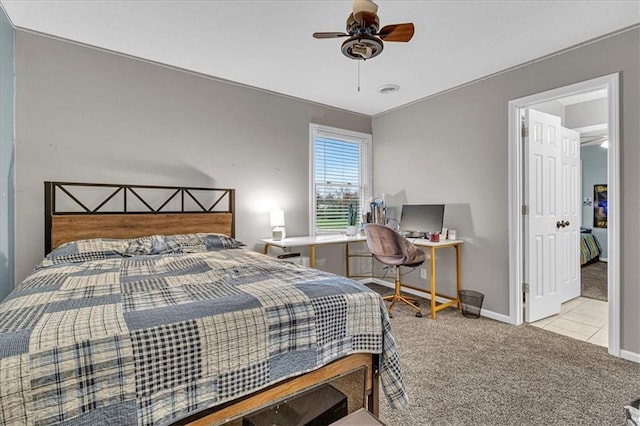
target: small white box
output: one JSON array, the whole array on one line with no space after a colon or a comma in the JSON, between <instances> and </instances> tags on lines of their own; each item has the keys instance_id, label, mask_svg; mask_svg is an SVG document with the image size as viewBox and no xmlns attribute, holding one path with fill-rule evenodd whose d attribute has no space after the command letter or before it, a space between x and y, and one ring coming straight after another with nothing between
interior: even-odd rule
<instances>
[{"instance_id":1,"label":"small white box","mask_svg":"<svg viewBox=\"0 0 640 426\"><path fill-rule=\"evenodd\" d=\"M299 257L294 257L282 259L280 260L283 261L293 263L303 266L308 267L310 266L310 258L307 256L297 256Z\"/></svg>"},{"instance_id":2,"label":"small white box","mask_svg":"<svg viewBox=\"0 0 640 426\"><path fill-rule=\"evenodd\" d=\"M294 263L302 266L309 267L310 265L310 258L307 256L298 256L282 258L278 258L277 255L270 255L270 257L282 262Z\"/></svg>"},{"instance_id":3,"label":"small white box","mask_svg":"<svg viewBox=\"0 0 640 426\"><path fill-rule=\"evenodd\" d=\"M640 399L631 403L630 405L624 406L625 413L627 420L627 426L635 426L640 424L640 408L636 408L640 406Z\"/></svg>"}]
</instances>

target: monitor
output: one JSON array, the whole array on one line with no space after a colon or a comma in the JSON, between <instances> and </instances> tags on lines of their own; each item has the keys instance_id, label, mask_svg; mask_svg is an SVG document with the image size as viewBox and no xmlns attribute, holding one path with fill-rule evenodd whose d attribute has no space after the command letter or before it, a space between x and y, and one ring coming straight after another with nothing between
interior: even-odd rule
<instances>
[{"instance_id":1,"label":"monitor","mask_svg":"<svg viewBox=\"0 0 640 426\"><path fill-rule=\"evenodd\" d=\"M430 233L440 233L443 226L444 210L445 206L441 204L408 204L402 206L400 221L400 233L405 236L424 238Z\"/></svg>"}]
</instances>

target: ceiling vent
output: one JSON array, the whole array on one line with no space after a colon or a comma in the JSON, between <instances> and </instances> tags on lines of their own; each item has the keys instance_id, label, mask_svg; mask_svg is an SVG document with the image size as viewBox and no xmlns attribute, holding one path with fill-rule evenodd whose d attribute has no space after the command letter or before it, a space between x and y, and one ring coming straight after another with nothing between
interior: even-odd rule
<instances>
[{"instance_id":1,"label":"ceiling vent","mask_svg":"<svg viewBox=\"0 0 640 426\"><path fill-rule=\"evenodd\" d=\"M395 84L388 84L381 86L378 88L378 92L382 94L392 94L397 92L400 90L400 86L399 86Z\"/></svg>"}]
</instances>

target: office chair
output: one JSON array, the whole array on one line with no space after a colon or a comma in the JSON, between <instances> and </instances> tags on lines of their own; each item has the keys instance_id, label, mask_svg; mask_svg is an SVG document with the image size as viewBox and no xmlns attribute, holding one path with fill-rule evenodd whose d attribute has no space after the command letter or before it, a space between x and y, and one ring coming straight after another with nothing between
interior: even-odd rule
<instances>
[{"instance_id":1,"label":"office chair","mask_svg":"<svg viewBox=\"0 0 640 426\"><path fill-rule=\"evenodd\" d=\"M416 311L416 317L422 317L422 312L419 306L418 299L402 295L401 292L400 266L416 267L422 264L426 259L426 254L397 232L386 226L378 224L366 224L365 229L366 241L369 250L375 259L384 264L395 267L395 287L393 295L382 297L386 301L391 301L388 310L391 317L391 310L396 302L400 301L405 303Z\"/></svg>"}]
</instances>

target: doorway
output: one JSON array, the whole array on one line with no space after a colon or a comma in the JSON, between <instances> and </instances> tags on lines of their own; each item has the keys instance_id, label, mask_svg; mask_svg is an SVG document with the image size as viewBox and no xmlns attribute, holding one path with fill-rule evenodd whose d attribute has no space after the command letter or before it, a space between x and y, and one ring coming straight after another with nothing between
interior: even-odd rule
<instances>
[{"instance_id":1,"label":"doorway","mask_svg":"<svg viewBox=\"0 0 640 426\"><path fill-rule=\"evenodd\" d=\"M619 337L620 332L619 269L619 119L618 73L509 101L509 232L510 322L517 325L522 324L525 319L523 310L529 302L524 293L527 289L525 269L527 265L524 245L529 219L525 204L525 187L528 183L527 171L522 159L524 158L524 136L521 129L521 117L524 112L535 105L555 101L572 96L583 96L588 93L605 90L607 95L608 141L607 173L608 195L608 269L607 273L608 289L608 346L610 355L620 356ZM545 280L551 280L554 286L553 278L547 276Z\"/></svg>"}]
</instances>

